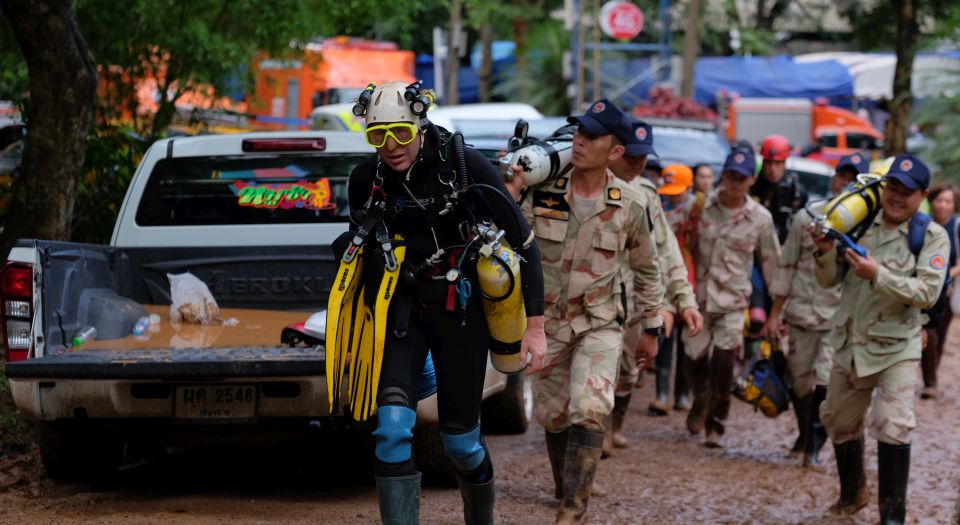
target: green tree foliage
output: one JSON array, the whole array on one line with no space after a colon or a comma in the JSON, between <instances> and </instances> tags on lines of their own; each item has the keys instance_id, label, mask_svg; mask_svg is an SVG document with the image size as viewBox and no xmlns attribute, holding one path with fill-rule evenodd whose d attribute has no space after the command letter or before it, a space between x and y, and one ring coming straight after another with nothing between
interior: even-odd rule
<instances>
[{"instance_id":1,"label":"green tree foliage","mask_svg":"<svg viewBox=\"0 0 960 525\"><path fill-rule=\"evenodd\" d=\"M6 19L0 16L0 100L7 100L18 104L22 102L28 90L27 67L19 46Z\"/></svg>"},{"instance_id":2,"label":"green tree foliage","mask_svg":"<svg viewBox=\"0 0 960 525\"><path fill-rule=\"evenodd\" d=\"M276 0L267 5L255 0L132 0L125 2L121 9L113 0L76 0L75 6L78 22L100 67L106 84L101 91L101 108L107 117L114 116L122 109L132 110L136 107L134 84L140 78L157 79L158 111L148 123L136 122L136 127L150 136L155 136L169 124L174 114L176 101L186 92L200 85L209 85L222 92L231 78L248 66L258 51L265 51L274 55L295 52L290 42L307 40L317 29L310 24L317 20L316 14L308 10L308 5L297 0Z\"/></svg>"}]
</instances>

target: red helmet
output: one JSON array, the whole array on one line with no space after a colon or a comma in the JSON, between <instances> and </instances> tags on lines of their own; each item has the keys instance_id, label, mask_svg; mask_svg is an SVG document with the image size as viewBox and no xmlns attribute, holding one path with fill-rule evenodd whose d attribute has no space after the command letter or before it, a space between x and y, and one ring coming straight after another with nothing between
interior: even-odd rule
<instances>
[{"instance_id":1,"label":"red helmet","mask_svg":"<svg viewBox=\"0 0 960 525\"><path fill-rule=\"evenodd\" d=\"M761 146L761 155L764 160L768 160L783 161L787 159L790 153L791 147L788 139L781 135L774 134L765 138Z\"/></svg>"}]
</instances>

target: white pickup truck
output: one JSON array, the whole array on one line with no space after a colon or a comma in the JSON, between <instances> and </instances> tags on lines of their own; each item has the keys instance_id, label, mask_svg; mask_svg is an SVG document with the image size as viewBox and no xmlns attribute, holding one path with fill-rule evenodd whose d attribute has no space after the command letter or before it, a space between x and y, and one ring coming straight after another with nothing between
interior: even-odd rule
<instances>
[{"instance_id":1,"label":"white pickup truck","mask_svg":"<svg viewBox=\"0 0 960 525\"><path fill-rule=\"evenodd\" d=\"M229 436L232 442L284 436L299 437L316 430L369 432L372 423L353 425L343 405L332 412L328 406L323 345L282 344L281 330L325 308L336 260L329 243L347 228L347 178L355 164L372 152L360 134L344 132L293 132L203 136L159 140L148 150L130 184L108 246L37 240L19 240L0 273L0 297L6 372L17 407L24 417L37 421L39 448L44 465L51 477L76 477L117 467L130 444L214 443L217 437ZM483 418L485 428L507 432L525 431L533 402L523 375L505 376L488 365ZM221 310L221 318L236 320L218 327L171 323L169 274L190 272L206 283ZM427 398L418 405L418 459L426 470L443 464L433 430L437 418L435 398ZM160 323L141 336L130 335L135 322L148 313L160 316ZM72 338L92 325L98 336L76 347Z\"/></svg>"}]
</instances>

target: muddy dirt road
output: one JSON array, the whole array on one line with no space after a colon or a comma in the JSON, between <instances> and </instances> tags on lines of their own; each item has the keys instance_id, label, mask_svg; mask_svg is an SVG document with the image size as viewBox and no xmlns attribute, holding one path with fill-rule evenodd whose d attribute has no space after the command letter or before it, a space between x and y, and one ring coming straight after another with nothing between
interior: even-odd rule
<instances>
[{"instance_id":1,"label":"muddy dirt road","mask_svg":"<svg viewBox=\"0 0 960 525\"><path fill-rule=\"evenodd\" d=\"M0 458L0 524L62 524L368 524L378 522L375 490L363 476L345 476L347 469L324 456L293 449L245 451L224 454L183 452L133 465L102 482L78 484L53 482L42 477L33 454ZM688 523L733 524L870 524L878 521L875 502L852 519L836 520L823 514L837 495L837 484L831 447L826 446L822 455L826 467L820 471L804 469L785 455L794 438L792 414L770 421L735 400L725 450L709 450L684 430L682 412L655 419L646 415L646 406L652 395L652 375L643 390L639 390L627 422L632 446L603 462L598 478L609 495L591 499L591 524ZM944 396L936 401L916 401L919 428L915 433L908 502L908 522L916 524L950 524L960 485L960 436L960 330L954 330L940 374ZM541 429L535 426L524 436L492 436L489 440L498 477L498 524L551 524L556 508ZM422 524L461 524L459 495L455 489L426 487L422 502ZM867 440L868 483L876 500L876 441ZM343 456L343 451L329 450L330 455Z\"/></svg>"}]
</instances>

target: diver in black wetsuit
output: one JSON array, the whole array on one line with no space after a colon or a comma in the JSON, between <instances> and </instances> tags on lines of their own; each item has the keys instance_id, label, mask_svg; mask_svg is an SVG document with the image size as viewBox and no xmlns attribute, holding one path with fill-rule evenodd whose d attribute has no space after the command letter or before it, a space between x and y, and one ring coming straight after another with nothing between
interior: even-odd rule
<instances>
[{"instance_id":1,"label":"diver in black wetsuit","mask_svg":"<svg viewBox=\"0 0 960 525\"><path fill-rule=\"evenodd\" d=\"M349 179L349 202L355 230L377 210L388 233L402 237L406 251L400 271L400 281L391 299L377 399L376 460L375 470L382 523L418 523L420 479L411 453L418 384L426 355L429 348L436 367L439 415L444 451L456 468L467 523L493 523L494 492L492 464L478 425L490 337L477 283L475 225L491 222L506 232L505 239L520 254L523 302L528 326L521 342L521 362L530 354L529 372L540 368L546 347L543 325L543 282L539 252L530 231L492 164L476 151L462 146L462 136L452 135L424 119L429 102L416 84L389 82L366 90L357 104L365 109L367 141L377 149L377 155L357 165Z\"/></svg>"}]
</instances>

